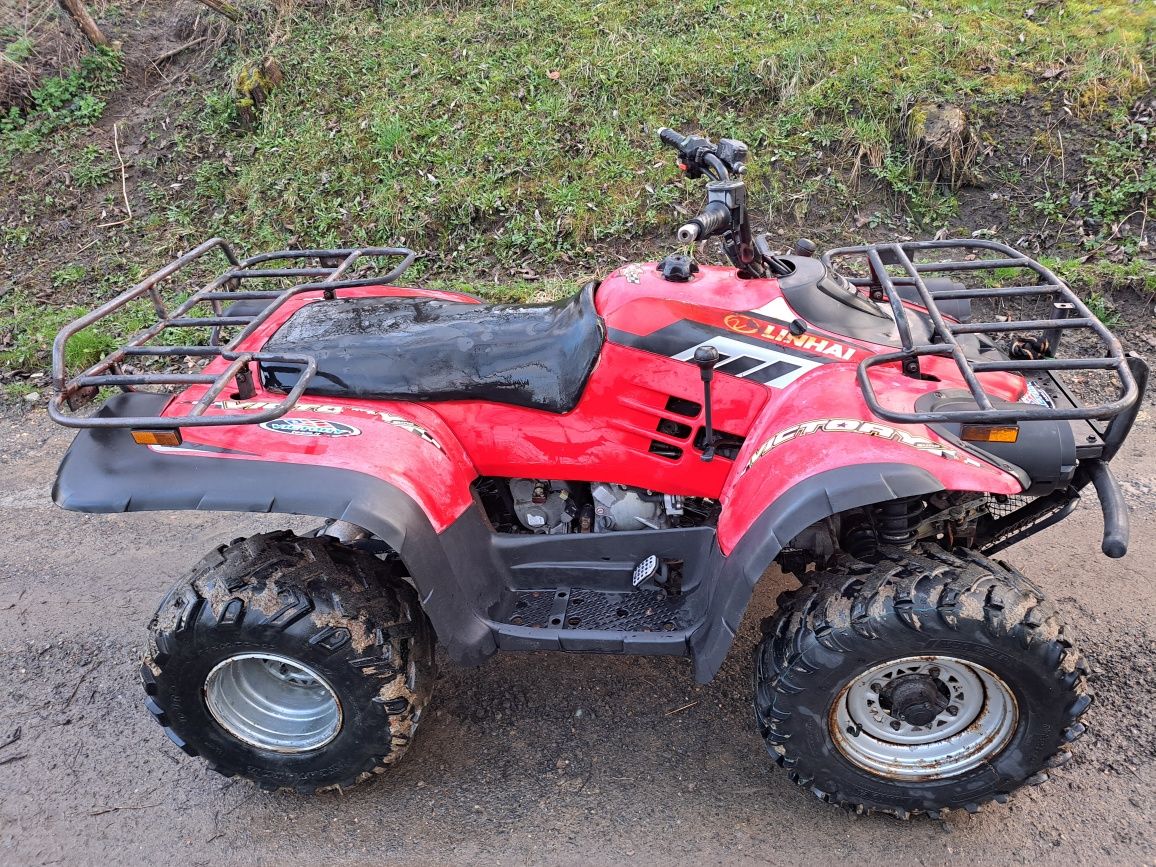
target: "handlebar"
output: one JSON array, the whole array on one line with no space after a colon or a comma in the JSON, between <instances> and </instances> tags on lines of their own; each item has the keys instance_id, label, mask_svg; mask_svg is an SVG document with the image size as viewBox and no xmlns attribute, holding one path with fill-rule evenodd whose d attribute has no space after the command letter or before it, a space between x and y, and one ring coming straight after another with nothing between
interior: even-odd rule
<instances>
[{"instance_id":1,"label":"handlebar","mask_svg":"<svg viewBox=\"0 0 1156 867\"><path fill-rule=\"evenodd\" d=\"M657 132L662 144L678 149L679 167L689 178L696 179L705 175L709 180L707 185L708 201L699 214L679 228L677 236L680 243L690 243L714 236L723 236L723 246L727 255L743 275L758 277L766 274L767 263L754 247L746 203L746 188L742 179L750 149L742 140L722 137L717 144L704 136L683 136L672 128L660 127Z\"/></svg>"},{"instance_id":2,"label":"handlebar","mask_svg":"<svg viewBox=\"0 0 1156 867\"><path fill-rule=\"evenodd\" d=\"M670 128L663 127L658 129L658 135L662 143L677 150L680 158L679 166L690 178L697 178L704 174L716 180L730 179L732 170L742 171L740 167L720 158L720 146L728 140L721 141L718 147L709 138L698 136L684 136Z\"/></svg>"}]
</instances>

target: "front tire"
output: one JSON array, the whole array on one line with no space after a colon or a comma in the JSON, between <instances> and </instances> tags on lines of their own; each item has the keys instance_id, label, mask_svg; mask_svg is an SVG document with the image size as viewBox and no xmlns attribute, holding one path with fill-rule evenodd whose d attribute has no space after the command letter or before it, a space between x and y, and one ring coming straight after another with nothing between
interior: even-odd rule
<instances>
[{"instance_id":1,"label":"front tire","mask_svg":"<svg viewBox=\"0 0 1156 867\"><path fill-rule=\"evenodd\" d=\"M975 810L988 800L1002 801L1019 786L1039 783L1070 757L1066 746L1085 731L1079 720L1093 699L1086 686L1087 668L1070 642L1045 595L1018 572L973 552L958 549L953 555L931 546L921 550L885 549L876 565L849 559L829 571L808 576L808 583L782 600L779 612L764 623L765 636L756 650L755 707L757 721L770 753L795 781L826 801L860 812L881 811L900 817L953 809Z\"/></svg>"},{"instance_id":2,"label":"front tire","mask_svg":"<svg viewBox=\"0 0 1156 867\"><path fill-rule=\"evenodd\" d=\"M397 561L385 561L326 537L302 538L286 531L241 539L210 554L164 600L150 625L150 652L141 670L147 706L172 740L189 755L203 756L218 773L245 777L268 789L288 788L307 793L333 787L346 788L383 772L407 750L429 698L434 678L433 631Z\"/></svg>"}]
</instances>

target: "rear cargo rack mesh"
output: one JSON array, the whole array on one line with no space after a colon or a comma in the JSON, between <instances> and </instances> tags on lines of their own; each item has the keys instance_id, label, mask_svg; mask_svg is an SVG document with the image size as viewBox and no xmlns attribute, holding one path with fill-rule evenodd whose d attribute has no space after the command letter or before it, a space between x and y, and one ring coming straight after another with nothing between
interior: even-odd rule
<instances>
[{"instance_id":1,"label":"rear cargo rack mesh","mask_svg":"<svg viewBox=\"0 0 1156 867\"><path fill-rule=\"evenodd\" d=\"M851 284L868 290L873 301L889 303L902 345L898 351L874 355L860 362L857 373L864 399L876 417L899 423L961 423L1000 424L1035 419L1112 419L1133 409L1140 399L1140 389L1121 344L1065 283L1039 262L1006 245L989 240L953 239L866 245L833 249L821 257L826 266L845 270L866 269L870 275L849 277ZM904 374L920 378L920 359L936 356L953 359L976 405L976 409L904 412L881 406L870 373L873 368L897 363ZM980 374L1002 372L1028 375L1071 371L1106 371L1114 373L1119 389L1116 399L1085 406L1053 407L1029 403L996 402L985 390ZM1051 298L1054 315L1048 319L1010 319L1006 321L958 322L945 318L939 307L939 301L1019 298ZM994 336L1034 331L1035 357L974 359L968 356L956 336L970 334ZM984 286L931 290L923 278L929 274L972 272L982 281L1003 277L1002 269L1031 272L1032 280L1028 285ZM1055 355L1063 335L1078 330L1094 335L1104 354L1096 357L1060 358ZM932 325L931 343L916 345L909 310L894 280L915 286L914 306L926 309ZM927 254L948 255L946 260L915 261ZM893 279L887 267L897 267L904 275Z\"/></svg>"},{"instance_id":2,"label":"rear cargo rack mesh","mask_svg":"<svg viewBox=\"0 0 1156 867\"><path fill-rule=\"evenodd\" d=\"M227 242L216 237L199 245L100 307L73 322L58 334L53 345L53 382L58 394L49 405L49 416L62 425L81 428L108 427L151 429L264 423L282 416L296 404L316 372L316 361L309 355L243 351L238 348L288 300L304 292L320 292L328 299L344 288L389 284L398 278L417 257L413 251L402 247L347 249L290 250L260 254L241 261ZM69 340L135 301L146 298L150 301L157 320L81 373L70 376L66 366ZM83 416L70 414L98 395L101 389L112 387L126 392L155 386L173 390L198 385L208 387L186 413L178 416L130 417ZM253 397L252 363L301 364L304 373L281 401L254 414L204 414L229 388L228 397ZM171 309L160 293L161 283L215 252L226 260L226 269ZM169 329L207 329L205 345L163 345L162 334ZM200 367L193 371L142 372L131 365L148 363L150 359L170 366L182 359ZM355 270L381 260L398 258L402 261L384 273L354 276ZM226 308L230 303L265 302L251 315L230 313ZM284 289L247 289L274 280L293 283ZM205 366L219 360L230 362L215 374L202 372ZM221 344L221 330L241 328L226 344Z\"/></svg>"}]
</instances>

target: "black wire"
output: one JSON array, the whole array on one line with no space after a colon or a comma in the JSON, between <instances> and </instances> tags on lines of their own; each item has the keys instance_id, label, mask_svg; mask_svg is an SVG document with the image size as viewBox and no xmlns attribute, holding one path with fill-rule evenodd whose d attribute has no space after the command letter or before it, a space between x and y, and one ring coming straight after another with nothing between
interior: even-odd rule
<instances>
[{"instance_id":1,"label":"black wire","mask_svg":"<svg viewBox=\"0 0 1156 867\"><path fill-rule=\"evenodd\" d=\"M726 180L730 177L729 172L725 164L714 153L706 153L704 156L704 161L709 169L713 169L716 180Z\"/></svg>"}]
</instances>

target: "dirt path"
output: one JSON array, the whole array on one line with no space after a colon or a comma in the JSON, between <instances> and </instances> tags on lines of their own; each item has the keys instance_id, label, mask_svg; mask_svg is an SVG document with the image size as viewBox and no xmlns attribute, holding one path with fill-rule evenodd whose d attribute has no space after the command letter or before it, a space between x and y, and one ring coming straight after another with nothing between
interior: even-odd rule
<instances>
[{"instance_id":1,"label":"dirt path","mask_svg":"<svg viewBox=\"0 0 1156 867\"><path fill-rule=\"evenodd\" d=\"M433 714L408 757L389 778L363 789L311 798L265 794L245 783L223 779L172 747L143 709L136 673L145 624L160 597L182 570L214 545L272 526L266 518L208 514L89 516L60 512L49 502L48 487L69 437L38 417L0 419L0 517L9 540L0 553L0 864L155 863L446 863L882 863L895 864L1156 863L1156 626L1156 434L1151 406L1117 464L1133 508L1132 553L1120 563L1099 556L1099 509L1087 502L1064 524L1012 550L1007 557L1056 596L1094 669L1098 699L1073 761L1048 784L974 816L953 814L945 821L853 817L802 794L772 767L752 726L748 662L757 624L789 579L768 574L724 669L711 685L695 686L685 660L510 654L472 671L444 664Z\"/></svg>"}]
</instances>

